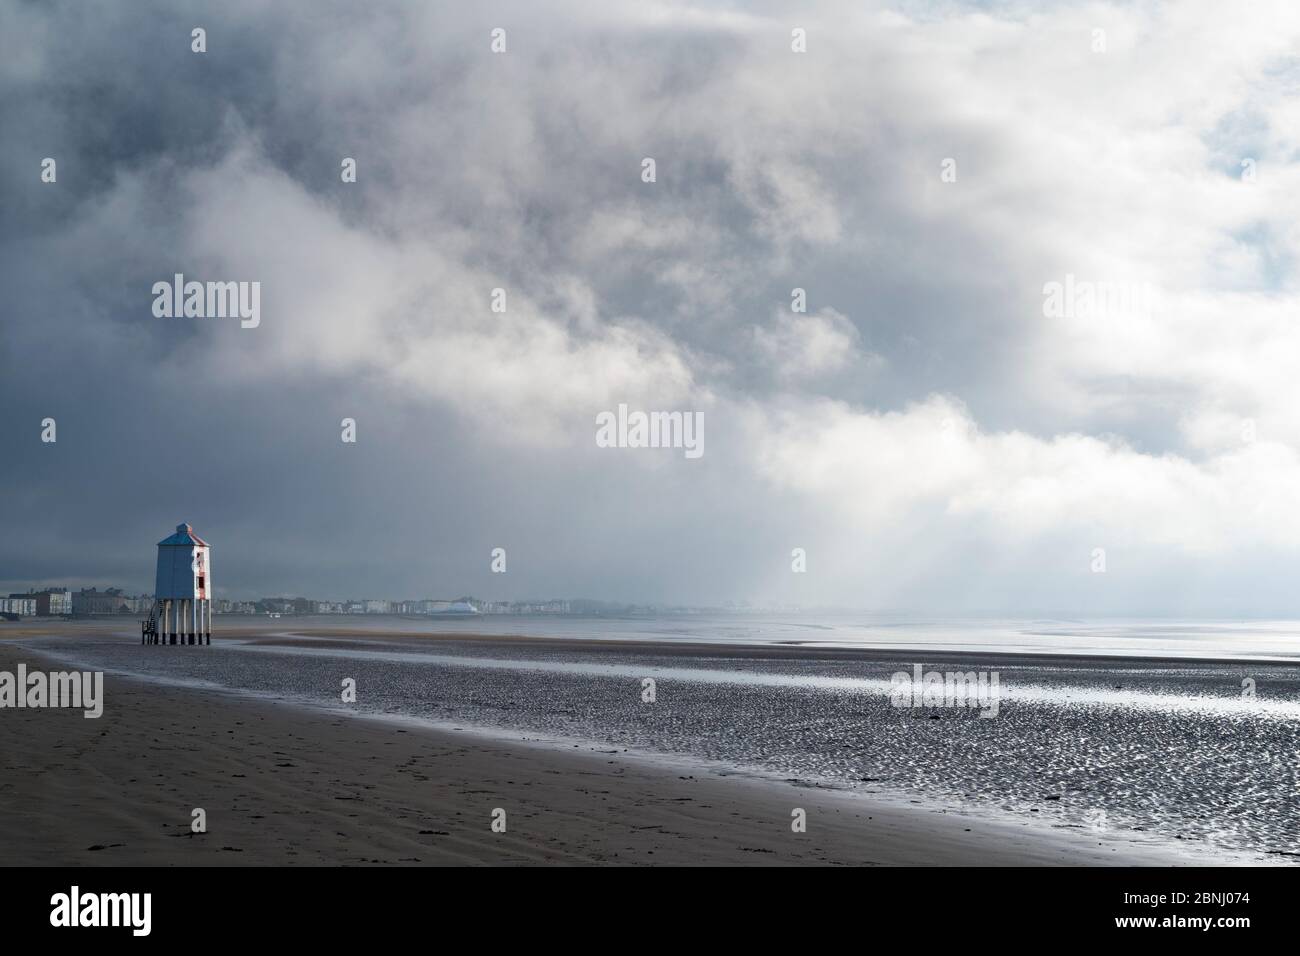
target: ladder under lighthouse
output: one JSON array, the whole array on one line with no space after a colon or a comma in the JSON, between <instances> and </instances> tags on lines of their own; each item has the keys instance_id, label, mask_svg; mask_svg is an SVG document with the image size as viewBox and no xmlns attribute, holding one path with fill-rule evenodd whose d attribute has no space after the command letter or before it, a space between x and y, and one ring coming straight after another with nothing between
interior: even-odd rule
<instances>
[{"instance_id":1,"label":"ladder under lighthouse","mask_svg":"<svg viewBox=\"0 0 1300 956\"><path fill-rule=\"evenodd\" d=\"M156 601L150 610L148 620L141 621L142 635L142 645L151 643L158 644L158 620L157 613L158 605Z\"/></svg>"}]
</instances>

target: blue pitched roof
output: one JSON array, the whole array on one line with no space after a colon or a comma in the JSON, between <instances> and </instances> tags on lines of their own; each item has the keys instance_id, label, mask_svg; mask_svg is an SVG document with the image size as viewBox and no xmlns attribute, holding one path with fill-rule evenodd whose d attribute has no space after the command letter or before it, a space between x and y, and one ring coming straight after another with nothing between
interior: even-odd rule
<instances>
[{"instance_id":1,"label":"blue pitched roof","mask_svg":"<svg viewBox=\"0 0 1300 956\"><path fill-rule=\"evenodd\" d=\"M158 546L197 546L210 547L207 543L192 532L191 526L185 522L177 526L176 533L159 542Z\"/></svg>"}]
</instances>

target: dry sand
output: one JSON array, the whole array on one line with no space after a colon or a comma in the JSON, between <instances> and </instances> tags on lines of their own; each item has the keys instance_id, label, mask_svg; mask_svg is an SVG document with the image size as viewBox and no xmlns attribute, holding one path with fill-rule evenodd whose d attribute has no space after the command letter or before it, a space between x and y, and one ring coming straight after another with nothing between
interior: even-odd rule
<instances>
[{"instance_id":1,"label":"dry sand","mask_svg":"<svg viewBox=\"0 0 1300 956\"><path fill-rule=\"evenodd\" d=\"M105 679L105 713L97 720L70 710L0 710L0 858L3 864L131 865L370 864L851 864L855 865L1170 864L1214 862L1172 849L1074 829L1056 830L709 770L668 768L634 755L526 742L309 711L274 701L251 701L220 693L142 683L109 674ZM0 669L58 667L36 656L0 642ZM190 834L191 811L206 810L207 834ZM807 833L791 832L791 810L807 810ZM491 813L506 809L507 833L491 833Z\"/></svg>"}]
</instances>

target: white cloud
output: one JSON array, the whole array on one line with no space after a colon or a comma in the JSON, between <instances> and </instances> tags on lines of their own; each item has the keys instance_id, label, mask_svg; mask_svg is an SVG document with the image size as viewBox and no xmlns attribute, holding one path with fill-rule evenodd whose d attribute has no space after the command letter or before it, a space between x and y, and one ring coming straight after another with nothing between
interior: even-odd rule
<instances>
[{"instance_id":1,"label":"white cloud","mask_svg":"<svg viewBox=\"0 0 1300 956\"><path fill-rule=\"evenodd\" d=\"M263 282L263 320L257 332L219 338L226 357L219 368L262 380L317 373L373 376L415 396L447 404L504 439L553 443L557 434L586 434L593 413L622 401L678 403L691 385L691 373L678 347L654 326L633 320L592 322L590 292L574 277L556 287L513 286L504 276L465 264L455 241L386 237L344 223L335 210L271 167L257 149L248 146L228 156L219 166L194 173L186 182L186 256L215 275ZM555 314L536 302L535 293L557 293L557 301L573 306L569 314ZM505 289L506 312L491 311L492 289ZM204 356L193 371L203 373Z\"/></svg>"},{"instance_id":2,"label":"white cloud","mask_svg":"<svg viewBox=\"0 0 1300 956\"><path fill-rule=\"evenodd\" d=\"M756 327L753 332L755 345L763 362L773 367L781 378L788 380L839 372L862 357L859 352L859 333L851 321L833 308L825 308L815 313L796 313L788 309L778 309L768 324Z\"/></svg>"},{"instance_id":3,"label":"white cloud","mask_svg":"<svg viewBox=\"0 0 1300 956\"><path fill-rule=\"evenodd\" d=\"M1300 459L1290 447L1268 442L1242 443L1234 450L1198 463L1176 455L1142 455L1118 439L1066 434L1047 439L1016 432L982 432L960 404L937 395L896 413L867 413L832 400L817 401L770 416L754 414L748 419L761 473L773 483L825 504L860 534L905 531L921 511L938 509L953 526L976 526L994 546L1018 547L1043 535L1065 536L1181 555L1262 548L1295 551L1300 520Z\"/></svg>"}]
</instances>

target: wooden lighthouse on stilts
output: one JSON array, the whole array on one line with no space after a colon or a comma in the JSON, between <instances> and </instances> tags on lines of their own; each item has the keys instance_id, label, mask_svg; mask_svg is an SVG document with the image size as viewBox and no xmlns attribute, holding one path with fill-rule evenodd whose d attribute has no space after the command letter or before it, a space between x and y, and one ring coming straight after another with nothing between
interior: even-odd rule
<instances>
[{"instance_id":1,"label":"wooden lighthouse on stilts","mask_svg":"<svg viewBox=\"0 0 1300 956\"><path fill-rule=\"evenodd\" d=\"M158 543L155 601L148 621L142 622L142 644L211 644L211 605L210 546L194 534L190 525L183 523L176 527L176 533Z\"/></svg>"}]
</instances>

